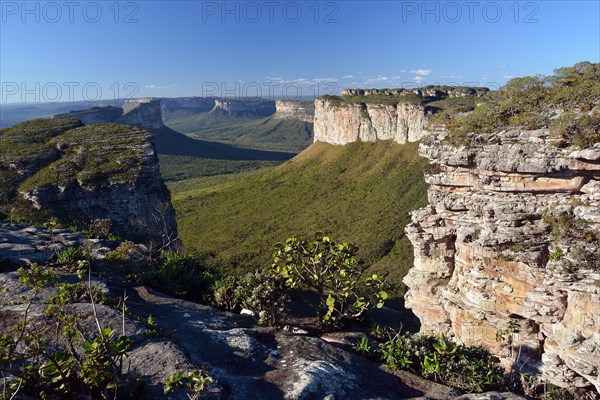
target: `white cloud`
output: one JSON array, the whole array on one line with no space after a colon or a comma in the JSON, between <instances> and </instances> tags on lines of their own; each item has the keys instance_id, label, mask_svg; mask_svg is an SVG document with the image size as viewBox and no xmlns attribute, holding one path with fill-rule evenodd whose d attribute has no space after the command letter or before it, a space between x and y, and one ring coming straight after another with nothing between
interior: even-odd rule
<instances>
[{"instance_id":1,"label":"white cloud","mask_svg":"<svg viewBox=\"0 0 600 400\"><path fill-rule=\"evenodd\" d=\"M416 74L420 76L426 76L428 75L433 71L429 69L416 69L418 70L414 70L410 71L410 73Z\"/></svg>"},{"instance_id":2,"label":"white cloud","mask_svg":"<svg viewBox=\"0 0 600 400\"><path fill-rule=\"evenodd\" d=\"M421 76L415 76L413 79L415 82L420 83L424 81L426 81L424 80L426 79Z\"/></svg>"},{"instance_id":3,"label":"white cloud","mask_svg":"<svg viewBox=\"0 0 600 400\"><path fill-rule=\"evenodd\" d=\"M508 80L515 78L513 77L515 76L510 75L506 75L501 78Z\"/></svg>"},{"instance_id":4,"label":"white cloud","mask_svg":"<svg viewBox=\"0 0 600 400\"><path fill-rule=\"evenodd\" d=\"M450 72L445 72L441 74L441 78L446 79L456 79L461 77L461 75L458 75L454 73Z\"/></svg>"},{"instance_id":5,"label":"white cloud","mask_svg":"<svg viewBox=\"0 0 600 400\"><path fill-rule=\"evenodd\" d=\"M382 75L378 75L377 77L367 79L367 80L364 81L367 83L373 83L382 82L386 82L390 79L387 77Z\"/></svg>"},{"instance_id":6,"label":"white cloud","mask_svg":"<svg viewBox=\"0 0 600 400\"><path fill-rule=\"evenodd\" d=\"M351 79L355 77L352 75L345 75L341 78L346 79Z\"/></svg>"},{"instance_id":7,"label":"white cloud","mask_svg":"<svg viewBox=\"0 0 600 400\"><path fill-rule=\"evenodd\" d=\"M163 85L159 85L149 84L151 85L147 85L143 88L150 89L165 89L175 87L177 86L177 84Z\"/></svg>"},{"instance_id":8,"label":"white cloud","mask_svg":"<svg viewBox=\"0 0 600 400\"><path fill-rule=\"evenodd\" d=\"M508 65L506 64L502 64L498 66L499 68L503 69L508 68Z\"/></svg>"}]
</instances>

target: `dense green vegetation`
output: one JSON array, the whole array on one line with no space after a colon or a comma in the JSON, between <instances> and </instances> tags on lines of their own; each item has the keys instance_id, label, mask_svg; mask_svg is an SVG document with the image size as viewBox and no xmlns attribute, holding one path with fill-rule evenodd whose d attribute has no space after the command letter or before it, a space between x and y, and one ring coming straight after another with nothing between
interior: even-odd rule
<instances>
[{"instance_id":1,"label":"dense green vegetation","mask_svg":"<svg viewBox=\"0 0 600 400\"><path fill-rule=\"evenodd\" d=\"M78 120L70 119L59 120L45 119L37 119L18 124L18 125L0 130L0 161L7 162L17 162L30 163L44 157L53 147L49 140L71 129L82 125Z\"/></svg>"},{"instance_id":2,"label":"dense green vegetation","mask_svg":"<svg viewBox=\"0 0 600 400\"><path fill-rule=\"evenodd\" d=\"M255 160L237 160L217 159L187 156L183 156L164 154L159 154L161 175L165 181L185 181L189 184L191 179L195 178L210 177L218 178L223 175L238 174L247 171L251 171L262 168L273 167L280 164L283 161Z\"/></svg>"},{"instance_id":3,"label":"dense green vegetation","mask_svg":"<svg viewBox=\"0 0 600 400\"><path fill-rule=\"evenodd\" d=\"M579 397L566 389L557 387L540 378L539 375L524 372L514 364L507 372L485 346L469 346L457 343L442 334L435 336L418 333L401 333L385 326L375 325L371 330L353 345L353 350L362 356L385 363L391 370L404 370L445 385L453 387L468 393L478 393L493 390L511 392L527 396L532 399L547 400L573 400ZM517 320L511 320L504 331L495 340L512 343L515 334L519 333L520 327ZM511 351L519 352L515 345Z\"/></svg>"},{"instance_id":4,"label":"dense green vegetation","mask_svg":"<svg viewBox=\"0 0 600 400\"><path fill-rule=\"evenodd\" d=\"M217 183L201 179L195 181L191 189L184 181L170 185L182 240L188 251L203 253L224 270L240 272L264 267L270 264L271 245L292 235L305 236L321 229L342 240L360 243L362 257L371 268L388 272L397 283L412 265L412 246L402 230L410 219L408 212L426 204L426 187L423 177L423 169L428 162L417 155L417 143L401 145L391 142L373 143L354 143L341 147L316 143L292 160L280 166L260 172L251 173L243 179L234 176Z\"/></svg>"},{"instance_id":5,"label":"dense green vegetation","mask_svg":"<svg viewBox=\"0 0 600 400\"><path fill-rule=\"evenodd\" d=\"M470 133L489 134L510 127L530 130L549 127L551 133L559 146L574 145L585 147L600 142L600 111L597 106L600 102L600 64L582 62L573 66L557 69L553 75L545 77L541 76L514 78L498 91L490 94L487 101L475 108L472 113L462 116L447 116L445 123L450 132L449 141L458 144L468 143Z\"/></svg>"}]
</instances>

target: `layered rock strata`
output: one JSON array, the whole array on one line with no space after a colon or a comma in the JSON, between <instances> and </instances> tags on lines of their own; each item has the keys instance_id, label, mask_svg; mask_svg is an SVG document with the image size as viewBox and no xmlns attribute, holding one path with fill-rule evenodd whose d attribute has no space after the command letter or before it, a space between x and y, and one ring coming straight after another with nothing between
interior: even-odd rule
<instances>
[{"instance_id":1,"label":"layered rock strata","mask_svg":"<svg viewBox=\"0 0 600 400\"><path fill-rule=\"evenodd\" d=\"M310 123L313 123L314 119L314 106L305 102L284 100L276 100L276 112L273 117L276 119L294 119Z\"/></svg>"},{"instance_id":2,"label":"layered rock strata","mask_svg":"<svg viewBox=\"0 0 600 400\"><path fill-rule=\"evenodd\" d=\"M413 213L413 222L405 229L414 247L415 264L403 281L409 286L405 304L421 319L421 332L434 333L441 332L469 345L480 344L487 346L509 367L513 365L520 371L539 372L552 383L562 387L591 387L600 390L600 145L587 149L559 148L553 144L545 130L503 132L462 147L451 146L438 138L433 138L420 145L420 153L431 160L432 166L427 175L429 205Z\"/></svg>"}]
</instances>

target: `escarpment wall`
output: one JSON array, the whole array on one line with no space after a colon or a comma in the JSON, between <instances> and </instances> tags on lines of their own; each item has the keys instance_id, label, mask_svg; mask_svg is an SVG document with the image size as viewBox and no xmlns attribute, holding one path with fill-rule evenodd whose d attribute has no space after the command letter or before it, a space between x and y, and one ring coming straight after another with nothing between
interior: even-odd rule
<instances>
[{"instance_id":1,"label":"escarpment wall","mask_svg":"<svg viewBox=\"0 0 600 400\"><path fill-rule=\"evenodd\" d=\"M593 387L600 392L600 146L582 150L556 147L549 141L547 130L526 132L504 132L483 143L455 147L433 138L420 145L420 153L432 161L432 171L427 174L429 206L412 213L412 221L405 229L414 247L415 263L403 281L409 286L405 304L421 319L421 331L431 333L441 332L467 344L484 344L508 366L515 364L520 371L541 372L547 380L562 387ZM519 324L518 332L506 332L510 322Z\"/></svg>"},{"instance_id":2,"label":"escarpment wall","mask_svg":"<svg viewBox=\"0 0 600 400\"><path fill-rule=\"evenodd\" d=\"M158 129L164 127L161 109L160 102L156 100L147 98L142 98L138 99L126 99L123 105L123 116L116 122L119 123L136 125L148 129Z\"/></svg>"},{"instance_id":3,"label":"escarpment wall","mask_svg":"<svg viewBox=\"0 0 600 400\"><path fill-rule=\"evenodd\" d=\"M314 129L314 140L339 145L343 145L354 141L372 142L380 140L393 140L398 143L404 143L417 141L428 134L426 114L424 106L407 103L389 104L369 104L365 103L349 104L338 104L326 99L316 99L315 104Z\"/></svg>"},{"instance_id":4,"label":"escarpment wall","mask_svg":"<svg viewBox=\"0 0 600 400\"><path fill-rule=\"evenodd\" d=\"M258 99L253 100L249 99L231 100L225 99L216 99L212 112L218 112L230 115L249 115L266 116L274 114L276 111L275 102L270 100Z\"/></svg>"},{"instance_id":5,"label":"escarpment wall","mask_svg":"<svg viewBox=\"0 0 600 400\"><path fill-rule=\"evenodd\" d=\"M303 102L296 101L282 100L276 100L276 112L273 117L277 119L294 119L310 123L313 123L314 119L314 108L308 105Z\"/></svg>"}]
</instances>

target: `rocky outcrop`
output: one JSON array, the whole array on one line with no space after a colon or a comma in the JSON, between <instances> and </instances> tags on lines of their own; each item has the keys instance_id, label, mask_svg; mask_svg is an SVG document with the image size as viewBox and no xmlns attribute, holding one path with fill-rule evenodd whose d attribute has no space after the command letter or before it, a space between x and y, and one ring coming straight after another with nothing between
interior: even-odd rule
<instances>
[{"instance_id":1,"label":"rocky outcrop","mask_svg":"<svg viewBox=\"0 0 600 400\"><path fill-rule=\"evenodd\" d=\"M600 146L581 150L554 146L546 130L502 132L487 138L474 138L470 145L461 147L451 146L438 137L421 144L420 153L432 161L432 168L427 174L429 206L412 213L413 222L405 229L414 247L415 262L404 281L409 288L405 303L420 318L423 332L441 332L467 344L484 344L501 358L507 367L514 364L518 370L542 373L544 378L561 387L591 387L600 390Z\"/></svg>"},{"instance_id":2,"label":"rocky outcrop","mask_svg":"<svg viewBox=\"0 0 600 400\"><path fill-rule=\"evenodd\" d=\"M259 116L268 116L274 114L276 110L274 101L261 99L246 98L237 100L229 99L219 99L215 100L215 104L212 112L238 116L248 115Z\"/></svg>"},{"instance_id":3,"label":"rocky outcrop","mask_svg":"<svg viewBox=\"0 0 600 400\"><path fill-rule=\"evenodd\" d=\"M0 211L9 212L15 217L43 221L54 215L64 224L86 224L94 220L110 220L113 233L125 238L147 242L160 247L178 235L175 216L170 200L170 194L161 177L157 158L151 133L138 127L110 124L95 124L84 126L77 120L54 119L30 121L0 132L0 136L9 143L20 143L19 146L5 148L0 156L0 176L9 177L0 191ZM23 146L33 140L35 145Z\"/></svg>"},{"instance_id":4,"label":"rocky outcrop","mask_svg":"<svg viewBox=\"0 0 600 400\"><path fill-rule=\"evenodd\" d=\"M428 134L426 113L424 106L409 103L387 104L358 103L338 104L326 99L316 99L315 104L314 131L314 142L320 141L336 145L343 145L354 141L373 142L380 140L392 140L400 144L416 141Z\"/></svg>"},{"instance_id":5,"label":"rocky outcrop","mask_svg":"<svg viewBox=\"0 0 600 400\"><path fill-rule=\"evenodd\" d=\"M294 119L310 123L313 123L314 119L314 106L307 102L284 100L277 100L275 104L276 106L276 112L273 117L275 119Z\"/></svg>"}]
</instances>

